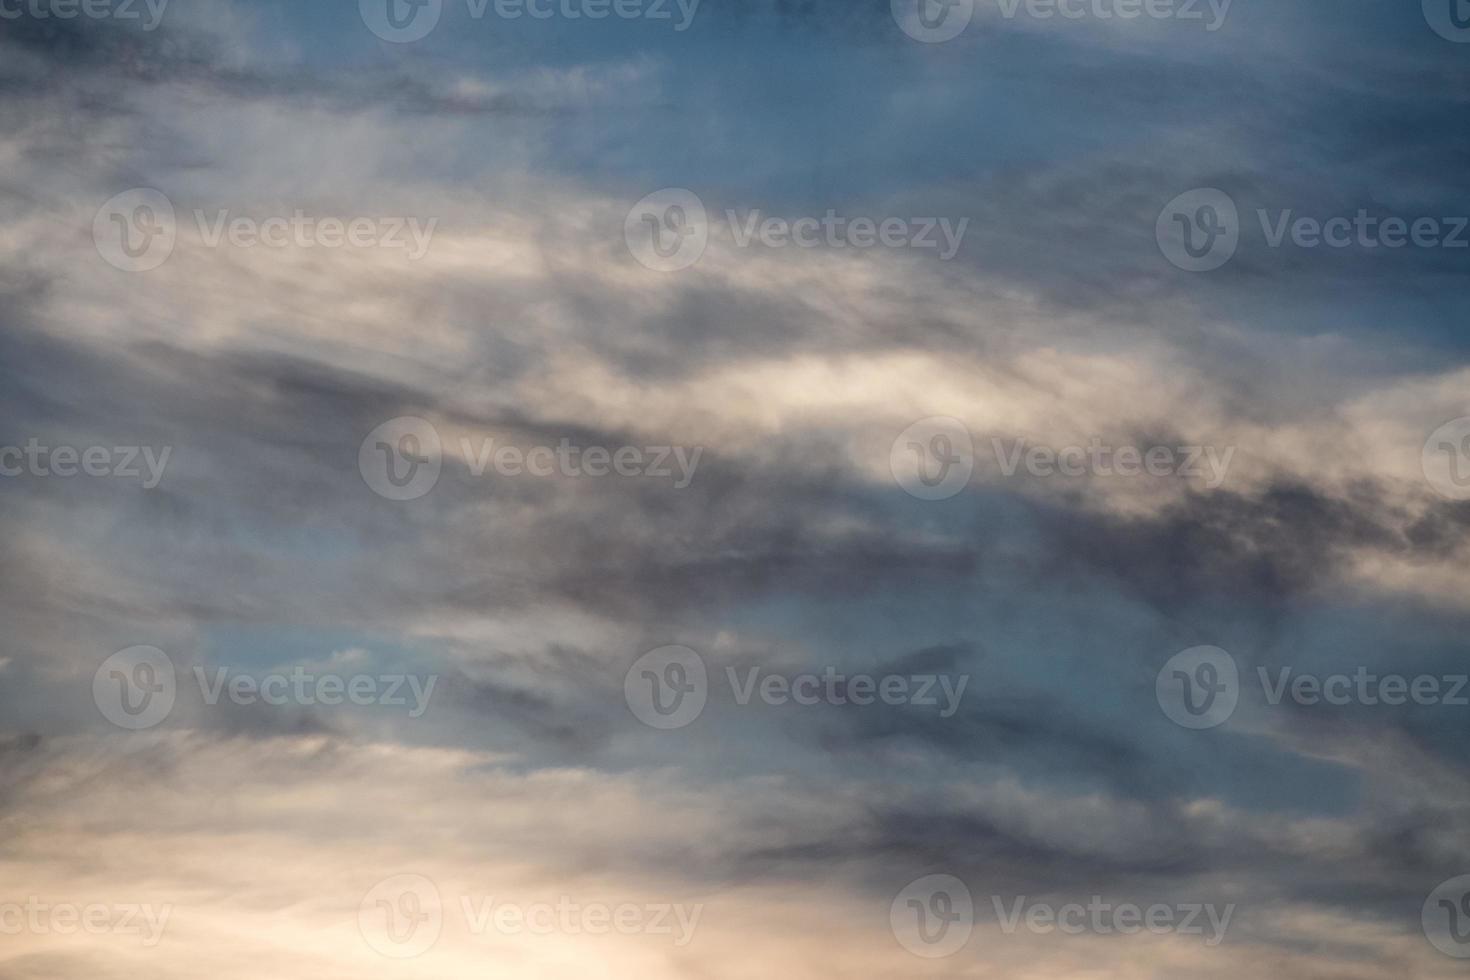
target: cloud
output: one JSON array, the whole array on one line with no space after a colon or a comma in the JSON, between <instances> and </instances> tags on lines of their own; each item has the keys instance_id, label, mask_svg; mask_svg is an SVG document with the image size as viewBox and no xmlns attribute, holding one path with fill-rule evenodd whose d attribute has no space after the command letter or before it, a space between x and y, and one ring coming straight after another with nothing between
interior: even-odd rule
<instances>
[{"instance_id":1,"label":"cloud","mask_svg":"<svg viewBox=\"0 0 1470 980\"><path fill-rule=\"evenodd\" d=\"M1450 251L1275 250L1251 228L1256 212L1450 214L1465 156L1463 59L1418 19L1359 3L1234 10L1224 28L1007 19L989 5L952 45L921 45L899 32L887 4L751 3L711 10L685 35L561 22L449 22L420 46L379 45L352 11L213 3L179 11L154 33L90 19L4 22L0 119L0 445L169 448L158 487L113 478L7 475L0 671L0 815L14 900L170 906L164 941L26 929L0 955L5 976L357 976L386 968L427 975L888 976L925 971L889 927L892 899L921 874L960 875L977 897L977 937L936 975L1450 976L1420 931L1423 898L1466 860L1464 726L1453 706L1268 704L1256 680L1260 669L1451 674L1463 660L1468 506L1437 493L1422 472L1425 437L1467 409L1457 263ZM1096 893L1116 901L1236 903L1229 940L1005 933L992 900L1086 901ZM194 692L194 669L430 675L438 685L423 715L329 704L210 704ZM742 247L725 211L783 216L939 214L971 223L954 261L895 249ZM684 904L704 909L687 947L660 936L475 933L458 898ZM911 704L739 704L724 678L749 671L965 675L970 686L950 718ZM387 248L211 245L200 217L287 218L435 220L421 260ZM1184 274L1160 254L1153 223L1169 197L1214 185L1236 198L1248 234L1218 273ZM691 480L476 471L492 445L700 449ZM679 274L643 268L622 240L629 206L658 186L694 190L716 224L702 260ZM360 932L359 903L380 880L425 875L450 901L435 950L401 964L381 958ZM1178 728L1160 710L1154 681L1171 655L1202 643L1226 648L1245 679L1236 713L1216 731ZM715 684L701 716L677 731L647 728L625 703L624 676L639 654L670 643L695 649ZM99 711L92 684L110 654L143 643L166 651L182 681L176 706L155 729L123 732ZM142 185L160 189L175 210L174 252L157 270L133 274L104 262L91 228L103 201ZM917 500L893 475L894 440L928 415L961 419L975 449L971 480L947 501ZM425 418L444 445L437 485L412 502L376 494L359 467L363 440L387 419ZM1210 447L1226 468L1192 475L1042 474L1006 462L1009 450Z\"/></svg>"}]
</instances>

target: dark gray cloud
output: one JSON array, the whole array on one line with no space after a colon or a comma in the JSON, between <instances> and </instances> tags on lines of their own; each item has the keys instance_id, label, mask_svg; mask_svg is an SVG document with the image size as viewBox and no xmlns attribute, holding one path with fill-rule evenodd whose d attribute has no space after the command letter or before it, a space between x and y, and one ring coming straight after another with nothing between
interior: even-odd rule
<instances>
[{"instance_id":1,"label":"dark gray cloud","mask_svg":"<svg viewBox=\"0 0 1470 980\"><path fill-rule=\"evenodd\" d=\"M999 20L989 5L957 42L924 46L898 32L887 3L782 2L714 6L688 35L452 20L423 46L382 46L347 12L274 9L222 29L203 8L149 33L111 22L24 18L0 24L1 143L0 445L168 446L171 463L156 489L106 479L3 477L0 811L20 880L68 884L89 849L107 858L98 874L155 879L205 910L197 935L260 934L259 908L340 926L370 886L339 896L340 868L514 862L563 888L602 874L632 890L654 878L751 908L826 887L829 912L890 956L886 903L919 874L953 873L994 894L1240 902L1243 943L1212 963L1282 976L1438 974L1394 959L1417 937L1423 895L1470 860L1463 707L1266 703L1256 670L1462 672L1470 504L1440 498L1418 479L1419 433L1463 410L1463 260L1453 250L1272 249L1254 210L1441 217L1463 208L1469 63L1418 18L1360 3L1236 7L1223 30ZM163 186L182 213L218 205L264 214L325 201L367 215L400 205L441 218L435 249L422 263L181 246L157 275L107 267L89 241L96 206L127 186ZM953 500L917 501L886 472L894 419L962 414L979 441L1080 428L1143 446L1241 440L1243 477L1207 491L1181 481L977 477ZM688 273L649 274L622 250L626 205L670 184L693 187L711 210L967 216L971 231L953 263L900 253L745 252L720 239ZM90 684L109 653L145 642L166 650L179 668L398 670L436 677L435 702L422 718L317 705L205 705L188 689L166 724L131 741L103 719ZM623 674L641 652L670 642L695 647L720 685L727 671L965 675L970 686L953 717L911 704L741 705L720 687L699 720L672 732L644 726L624 701ZM453 448L460 431L515 445L702 445L695 481L479 476ZM1227 190L1246 219L1238 255L1216 274L1185 274L1161 255L1153 223L1170 197L1202 185ZM1155 675L1173 653L1203 643L1229 649L1246 680L1237 714L1217 730L1183 730L1156 703ZM433 493L406 503L376 495L359 470L359 447L376 425L404 414L432 418L451 445ZM98 974L102 959L30 950L0 956L5 976ZM264 886L195 850L223 840L282 873ZM128 832L162 840L148 877L111 840ZM197 975L196 946L157 975ZM50 813L67 845L37 837ZM720 976L714 955L681 974Z\"/></svg>"}]
</instances>

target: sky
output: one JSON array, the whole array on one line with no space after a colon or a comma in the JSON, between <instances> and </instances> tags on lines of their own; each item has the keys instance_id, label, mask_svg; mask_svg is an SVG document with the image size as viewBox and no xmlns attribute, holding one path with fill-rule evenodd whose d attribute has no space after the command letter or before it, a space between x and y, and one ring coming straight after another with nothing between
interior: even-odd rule
<instances>
[{"instance_id":1,"label":"sky","mask_svg":"<svg viewBox=\"0 0 1470 980\"><path fill-rule=\"evenodd\" d=\"M1470 4L1458 0L344 0L0 0L0 613L0 980L129 978L882 977L1360 980L1462 977L1470 949L1470 351L1465 284L1470 252Z\"/></svg>"}]
</instances>

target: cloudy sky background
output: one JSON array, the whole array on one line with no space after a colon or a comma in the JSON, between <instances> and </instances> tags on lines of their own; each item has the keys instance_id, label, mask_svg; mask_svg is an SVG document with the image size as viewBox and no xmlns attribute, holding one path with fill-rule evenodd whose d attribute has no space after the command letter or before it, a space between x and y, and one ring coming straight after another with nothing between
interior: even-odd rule
<instances>
[{"instance_id":1,"label":"cloudy sky background","mask_svg":"<svg viewBox=\"0 0 1470 980\"><path fill-rule=\"evenodd\" d=\"M155 30L116 19L0 19L0 444L171 447L164 479L6 477L0 711L0 901L171 905L163 939L25 931L4 939L0 977L679 977L816 976L1444 978L1463 968L1425 941L1420 907L1437 884L1470 871L1469 707L1267 705L1254 671L1463 673L1470 590L1470 504L1435 493L1420 464L1427 434L1470 410L1465 250L1269 247L1253 214L1452 216L1468 211L1470 50L1432 32L1416 3L1236 0L1224 22L1008 19L987 0L958 39L926 45L901 32L886 2L707 0L691 22L474 19L454 0L427 39L390 45L371 33L355 4L172 0ZM633 202L666 186L692 189L711 212L969 218L954 260L916 249L741 248L721 226L693 268L653 272L631 256L622 229ZM794 673L965 674L969 688L952 718L918 706L738 705L722 693L725 667ZM666 937L472 934L458 898L702 905L691 943ZM258 675L300 667L319 672L437 676L429 709L204 704L191 669ZM191 216L206 213L437 218L429 251L208 246ZM1042 902L1235 903L1228 937L1006 934L990 903ZM702 447L694 480L473 475L459 438L503 444ZM1228 478L1005 475L990 443L1108 444L1234 447ZM643 726L624 701L623 676L642 653L672 643L700 653L717 688L699 719L673 732ZM1235 716L1207 732L1175 726L1156 703L1155 676L1178 651L1207 643L1230 651L1246 679ZM1154 220L1175 195L1206 186L1228 192L1244 216L1238 254L1213 273L1181 272L1160 253ZM931 873L958 876L977 897L975 936L952 958L916 958L890 931L890 902L907 883ZM139 644L166 650L180 676L178 703L162 725L123 732L98 711L92 679L109 655ZM889 451L900 432L930 415L961 419L975 438L975 476L957 497L920 501L894 482ZM384 500L359 472L358 449L377 425L401 415L429 419L445 441L439 484L416 501ZM174 253L156 270L129 273L103 261L91 229L104 201L138 186L164 192L180 215ZM383 958L360 933L359 902L398 873L428 877L446 900L443 935L419 958Z\"/></svg>"}]
</instances>

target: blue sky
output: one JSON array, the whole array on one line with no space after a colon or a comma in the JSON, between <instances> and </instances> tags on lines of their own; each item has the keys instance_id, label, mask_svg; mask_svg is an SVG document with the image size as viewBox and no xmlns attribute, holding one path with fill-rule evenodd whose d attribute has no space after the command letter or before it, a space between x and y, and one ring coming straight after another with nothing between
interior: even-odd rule
<instances>
[{"instance_id":1,"label":"blue sky","mask_svg":"<svg viewBox=\"0 0 1470 980\"><path fill-rule=\"evenodd\" d=\"M1439 4L1237 0L1124 19L1130 0L1041 3L919 0L927 17L970 16L950 40L916 39L915 1L703 0L685 30L644 17L509 19L450 0L426 37L398 44L374 32L389 4L169 0L153 25L97 0L95 16L57 17L66 0L0 5L0 492L7 510L0 680L3 976L120 977L790 976L1448 978L1461 969L1470 886L1464 683L1470 515L1470 348L1465 344L1470 37ZM646 920L615 934L562 918L547 932L475 920L489 896L514 906L699 910L682 941ZM1115 929L1126 906L1229 911L1218 931ZM1053 913L1094 899L1111 910L1074 934L1006 923L1017 900ZM65 906L106 906L109 928L68 933L53 916ZM155 942L121 925L124 905L169 911ZM959 909L936 939L919 913ZM1434 697L1396 699L1389 676Z\"/></svg>"}]
</instances>

